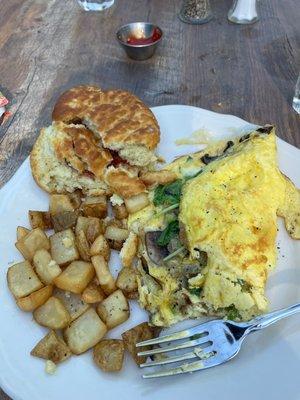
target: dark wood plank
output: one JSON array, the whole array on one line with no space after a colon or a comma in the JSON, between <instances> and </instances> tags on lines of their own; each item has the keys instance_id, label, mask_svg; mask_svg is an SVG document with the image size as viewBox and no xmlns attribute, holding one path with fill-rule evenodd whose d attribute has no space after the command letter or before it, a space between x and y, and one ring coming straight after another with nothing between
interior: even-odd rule
<instances>
[{"instance_id":1,"label":"dark wood plank","mask_svg":"<svg viewBox=\"0 0 300 400\"><path fill-rule=\"evenodd\" d=\"M182 0L153 0L125 1L117 0L114 8L102 13L87 13L79 9L74 1L48 0L9 0L1 3L0 24L0 67L1 75L0 88L10 99L13 116L0 130L0 187L8 180L27 156L41 127L50 123L51 110L58 95L67 88L80 83L95 83L104 88L122 88L132 91L151 106L167 104L190 104L224 113L234 114L252 122L276 124L278 135L290 143L300 147L300 119L291 106L294 87L300 68L300 34L299 25L300 13L298 0L266 0L259 3L261 20L252 26L238 26L227 22L227 13L232 0L211 0L215 18L207 25L193 26L184 24L176 17ZM115 32L120 25L135 20L149 20L160 25L166 34L164 40L155 57L144 62L137 62L127 59L115 39ZM0 394L0 400L8 398Z\"/></svg>"}]
</instances>

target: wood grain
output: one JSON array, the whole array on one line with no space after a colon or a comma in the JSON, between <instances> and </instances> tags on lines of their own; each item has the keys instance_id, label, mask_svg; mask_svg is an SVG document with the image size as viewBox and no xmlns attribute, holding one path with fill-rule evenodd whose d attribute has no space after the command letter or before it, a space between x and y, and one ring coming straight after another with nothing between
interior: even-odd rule
<instances>
[{"instance_id":1,"label":"wood grain","mask_svg":"<svg viewBox=\"0 0 300 400\"><path fill-rule=\"evenodd\" d=\"M10 0L1 3L0 24L0 89L11 101L12 118L0 130L0 187L8 180L28 155L41 127L50 123L51 111L56 98L65 89L81 83L95 83L104 88L123 88L131 91L140 97L150 106L169 104L189 104L224 113L234 114L254 123L275 123L279 137L300 148L300 119L291 106L295 83L300 69L300 59L299 0L272 0L265 0L259 3L261 20L252 26L238 26L227 22L227 14L232 0L211 0L215 17L210 23L200 26L184 25L177 17L181 0L151 0L125 1L117 0L114 7L102 13L87 13L78 8L75 0ZM137 20L148 20L158 24L164 31L165 37L156 55L148 61L138 62L127 59L115 39L115 32L120 25ZM0 400L7 399L4 394L0 395Z\"/></svg>"}]
</instances>

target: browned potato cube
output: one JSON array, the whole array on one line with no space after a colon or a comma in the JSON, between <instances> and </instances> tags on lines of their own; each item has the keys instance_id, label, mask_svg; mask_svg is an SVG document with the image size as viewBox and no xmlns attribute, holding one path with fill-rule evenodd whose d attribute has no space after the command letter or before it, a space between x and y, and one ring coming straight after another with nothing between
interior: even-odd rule
<instances>
[{"instance_id":1,"label":"browned potato cube","mask_svg":"<svg viewBox=\"0 0 300 400\"><path fill-rule=\"evenodd\" d=\"M52 294L53 288L50 284L36 291L25 297L20 298L16 300L16 302L20 309L27 312L32 311L44 304L49 298Z\"/></svg>"},{"instance_id":2,"label":"browned potato cube","mask_svg":"<svg viewBox=\"0 0 300 400\"><path fill-rule=\"evenodd\" d=\"M90 248L90 252L91 256L98 255L102 255L106 261L108 261L110 257L110 249L109 245L107 241L103 235L99 235L92 244Z\"/></svg>"},{"instance_id":3,"label":"browned potato cube","mask_svg":"<svg viewBox=\"0 0 300 400\"><path fill-rule=\"evenodd\" d=\"M55 288L53 292L53 295L61 301L67 310L70 315L71 321L75 320L89 308L89 305L82 299L80 295L70 292Z\"/></svg>"},{"instance_id":4,"label":"browned potato cube","mask_svg":"<svg viewBox=\"0 0 300 400\"><path fill-rule=\"evenodd\" d=\"M94 347L93 352L93 358L97 366L101 369L106 372L111 372L120 371L122 367L123 363L124 355L124 344L122 340L112 339L103 339Z\"/></svg>"},{"instance_id":5,"label":"browned potato cube","mask_svg":"<svg viewBox=\"0 0 300 400\"><path fill-rule=\"evenodd\" d=\"M31 351L30 354L33 356L44 359L49 360L57 364L64 361L69 358L72 354L70 350L62 338L57 335L52 329L45 337L43 337Z\"/></svg>"},{"instance_id":6,"label":"browned potato cube","mask_svg":"<svg viewBox=\"0 0 300 400\"><path fill-rule=\"evenodd\" d=\"M36 251L40 249L44 249L48 250L50 247L49 239L48 238L42 229L38 228L31 230L25 237L24 237L16 242L15 246L21 253L25 259L31 261Z\"/></svg>"},{"instance_id":7,"label":"browned potato cube","mask_svg":"<svg viewBox=\"0 0 300 400\"><path fill-rule=\"evenodd\" d=\"M117 279L116 284L117 287L122 290L126 297L128 297L128 294L133 292L137 292L138 289L137 278L136 270L132 267L128 268L126 267L127 268L122 268L118 275Z\"/></svg>"},{"instance_id":8,"label":"browned potato cube","mask_svg":"<svg viewBox=\"0 0 300 400\"><path fill-rule=\"evenodd\" d=\"M88 217L96 217L102 219L106 217L107 215L107 201L105 196L98 196L96 197L87 197L83 203L82 204L82 210L84 215Z\"/></svg>"},{"instance_id":9,"label":"browned potato cube","mask_svg":"<svg viewBox=\"0 0 300 400\"><path fill-rule=\"evenodd\" d=\"M130 233L123 246L120 252L120 256L122 264L125 267L131 267L133 261L135 256L136 256L138 249L138 237L135 233L131 232Z\"/></svg>"},{"instance_id":10,"label":"browned potato cube","mask_svg":"<svg viewBox=\"0 0 300 400\"><path fill-rule=\"evenodd\" d=\"M28 261L23 261L25 262L18 263L8 268L7 275L8 286L13 295L17 298L24 297L43 287L43 285L34 271L31 265Z\"/></svg>"},{"instance_id":11,"label":"browned potato cube","mask_svg":"<svg viewBox=\"0 0 300 400\"><path fill-rule=\"evenodd\" d=\"M52 216L52 218L53 228L55 232L59 232L70 228L73 228L76 224L78 216L78 212L76 211L63 211Z\"/></svg>"},{"instance_id":12,"label":"browned potato cube","mask_svg":"<svg viewBox=\"0 0 300 400\"><path fill-rule=\"evenodd\" d=\"M34 267L36 272L44 284L50 284L54 281L52 280L57 277L62 271L58 264L52 259L50 254L47 250L43 249L37 251L34 255L33 260Z\"/></svg>"},{"instance_id":13,"label":"browned potato cube","mask_svg":"<svg viewBox=\"0 0 300 400\"><path fill-rule=\"evenodd\" d=\"M33 316L36 322L41 325L55 330L58 329L62 329L66 327L70 322L70 316L67 310L61 301L57 297L51 296L43 305L38 308L33 312Z\"/></svg>"},{"instance_id":14,"label":"browned potato cube","mask_svg":"<svg viewBox=\"0 0 300 400\"><path fill-rule=\"evenodd\" d=\"M89 244L87 240L86 236L83 230L82 230L77 233L76 234L76 243L80 256L81 259L85 261L90 261L90 251Z\"/></svg>"},{"instance_id":15,"label":"browned potato cube","mask_svg":"<svg viewBox=\"0 0 300 400\"><path fill-rule=\"evenodd\" d=\"M94 218L90 217L89 220L89 224L87 228L86 235L87 239L90 244L92 244L99 235L104 233L105 230L104 227L103 221L101 221L97 218Z\"/></svg>"},{"instance_id":16,"label":"browned potato cube","mask_svg":"<svg viewBox=\"0 0 300 400\"><path fill-rule=\"evenodd\" d=\"M147 194L146 193L142 193L126 199L125 198L125 203L127 211L131 214L135 213L140 210L146 207L149 203L149 199Z\"/></svg>"},{"instance_id":17,"label":"browned potato cube","mask_svg":"<svg viewBox=\"0 0 300 400\"><path fill-rule=\"evenodd\" d=\"M74 208L75 209L79 209L81 205L81 203L82 193L80 189L76 190L72 193L69 193L68 196L72 205Z\"/></svg>"},{"instance_id":18,"label":"browned potato cube","mask_svg":"<svg viewBox=\"0 0 300 400\"><path fill-rule=\"evenodd\" d=\"M109 269L108 265L103 256L99 255L98 255L91 257L91 260L93 265L95 269L98 280L101 287L107 295L110 294L115 291L116 288L114 279Z\"/></svg>"},{"instance_id":19,"label":"browned potato cube","mask_svg":"<svg viewBox=\"0 0 300 400\"><path fill-rule=\"evenodd\" d=\"M138 325L131 329L126 331L122 334L122 338L124 342L125 347L129 352L132 356L135 361L138 365L146 362L147 356L136 356L140 349L136 347L136 344L143 341L152 339L158 335L160 330L156 327L149 326L147 322L145 322ZM143 351L149 350L152 348L149 346L144 346Z\"/></svg>"},{"instance_id":20,"label":"browned potato cube","mask_svg":"<svg viewBox=\"0 0 300 400\"><path fill-rule=\"evenodd\" d=\"M118 325L119 325L128 319L130 314L128 301L124 295L121 290L117 290L110 295L97 306L97 311L100 317L106 325L108 329L111 329Z\"/></svg>"},{"instance_id":21,"label":"browned potato cube","mask_svg":"<svg viewBox=\"0 0 300 400\"><path fill-rule=\"evenodd\" d=\"M74 261L67 266L64 270L58 277L54 279L54 283L58 288L79 294L86 288L89 283L95 276L95 271L93 266L91 263L82 261Z\"/></svg>"},{"instance_id":22,"label":"browned potato cube","mask_svg":"<svg viewBox=\"0 0 300 400\"><path fill-rule=\"evenodd\" d=\"M89 304L99 303L99 302L103 301L106 296L100 286L94 281L93 281L89 283L89 284L84 290L82 293L81 297L83 301Z\"/></svg>"},{"instance_id":23,"label":"browned potato cube","mask_svg":"<svg viewBox=\"0 0 300 400\"><path fill-rule=\"evenodd\" d=\"M123 242L121 241L110 240L108 239L107 241L109 245L110 249L117 250L115 251L119 251L121 250L123 246Z\"/></svg>"},{"instance_id":24,"label":"browned potato cube","mask_svg":"<svg viewBox=\"0 0 300 400\"><path fill-rule=\"evenodd\" d=\"M17 241L18 241L26 236L30 231L30 230L24 227L20 226L18 226L17 229Z\"/></svg>"},{"instance_id":25,"label":"browned potato cube","mask_svg":"<svg viewBox=\"0 0 300 400\"><path fill-rule=\"evenodd\" d=\"M149 187L155 185L161 184L164 185L173 182L178 179L177 175L175 172L166 170L160 170L162 171L148 172L147 172L141 175L141 180Z\"/></svg>"},{"instance_id":26,"label":"browned potato cube","mask_svg":"<svg viewBox=\"0 0 300 400\"><path fill-rule=\"evenodd\" d=\"M122 205L116 205L112 206L113 211L116 219L121 220L122 220L128 217L128 212L125 206L125 204L120 204Z\"/></svg>"},{"instance_id":27,"label":"browned potato cube","mask_svg":"<svg viewBox=\"0 0 300 400\"><path fill-rule=\"evenodd\" d=\"M64 334L65 339L69 347L74 354L80 354L95 346L103 337L106 333L107 329L105 325L101 320L93 308L90 308L78 318L69 325L67 329L65 329Z\"/></svg>"},{"instance_id":28,"label":"browned potato cube","mask_svg":"<svg viewBox=\"0 0 300 400\"><path fill-rule=\"evenodd\" d=\"M128 230L123 228L119 228L119 227L113 224L109 225L108 225L105 231L105 238L110 240L119 241L125 241L127 238L129 234Z\"/></svg>"},{"instance_id":29,"label":"browned potato cube","mask_svg":"<svg viewBox=\"0 0 300 400\"><path fill-rule=\"evenodd\" d=\"M49 212L29 210L28 215L29 213L29 219L32 229L39 228L43 230L51 229L53 228L50 214Z\"/></svg>"},{"instance_id":30,"label":"browned potato cube","mask_svg":"<svg viewBox=\"0 0 300 400\"><path fill-rule=\"evenodd\" d=\"M74 211L74 208L68 195L60 194L51 194L50 197L50 202L49 209L51 216L60 213L67 211Z\"/></svg>"},{"instance_id":31,"label":"browned potato cube","mask_svg":"<svg viewBox=\"0 0 300 400\"><path fill-rule=\"evenodd\" d=\"M63 231L56 233L51 236L50 235L51 252L52 258L60 265L62 265L78 259L79 255L76 245L75 240L75 236L71 228Z\"/></svg>"}]
</instances>

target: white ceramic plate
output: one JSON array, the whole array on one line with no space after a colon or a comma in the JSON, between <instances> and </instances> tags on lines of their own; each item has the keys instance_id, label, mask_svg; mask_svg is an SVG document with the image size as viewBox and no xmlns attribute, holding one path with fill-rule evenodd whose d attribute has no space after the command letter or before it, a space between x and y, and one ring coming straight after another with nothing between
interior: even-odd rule
<instances>
[{"instance_id":1,"label":"white ceramic plate","mask_svg":"<svg viewBox=\"0 0 300 400\"><path fill-rule=\"evenodd\" d=\"M33 322L31 314L26 314L18 310L6 286L6 272L8 265L22 259L14 247L16 225L28 226L27 209L46 210L48 206L48 196L37 187L31 176L28 159L27 159L14 176L0 191L0 214L1 218L0 245L0 385L15 400L88 400L111 399L134 400L155 398L169 400L185 398L191 400L201 398L206 400L215 399L230 400L241 399L245 400L262 399L281 400L285 398L290 400L299 399L300 325L300 316L295 316L250 337L245 343L240 355L225 365L202 372L157 380L143 380L139 369L134 364L130 357L126 356L123 371L118 374L104 374L93 365L90 352L79 357L75 356L60 366L54 376L47 375L44 371L44 362L29 355L30 351L47 330ZM175 156L197 149L197 146L175 146L174 140L188 135L202 127L218 137L232 136L236 132L251 130L254 126L236 117L218 114L198 108L185 106L164 106L153 109L161 128L162 136L159 152L169 161ZM289 238L280 220L279 222L278 247L278 266L269 279L267 292L271 302L271 309L287 306L300 300L300 243ZM300 151L279 139L278 143L279 163L282 171L300 187ZM109 333L111 337L118 337L121 332L145 320L147 315L133 303L131 320ZM114 258L113 271L117 270L117 258ZM190 325L196 322L190 321Z\"/></svg>"}]
</instances>

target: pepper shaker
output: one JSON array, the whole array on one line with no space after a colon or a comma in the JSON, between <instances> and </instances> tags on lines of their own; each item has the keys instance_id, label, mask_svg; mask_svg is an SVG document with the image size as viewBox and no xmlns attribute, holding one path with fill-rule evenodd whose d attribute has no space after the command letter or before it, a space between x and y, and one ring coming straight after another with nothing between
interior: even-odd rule
<instances>
[{"instance_id":1,"label":"pepper shaker","mask_svg":"<svg viewBox=\"0 0 300 400\"><path fill-rule=\"evenodd\" d=\"M228 17L229 21L239 24L251 24L256 22L259 18L257 12L257 7L256 0L234 0L233 4L230 10L229 9Z\"/></svg>"},{"instance_id":2,"label":"pepper shaker","mask_svg":"<svg viewBox=\"0 0 300 400\"><path fill-rule=\"evenodd\" d=\"M191 24L203 24L211 20L213 16L211 9L209 0L185 0L179 13L179 17L183 22Z\"/></svg>"}]
</instances>

